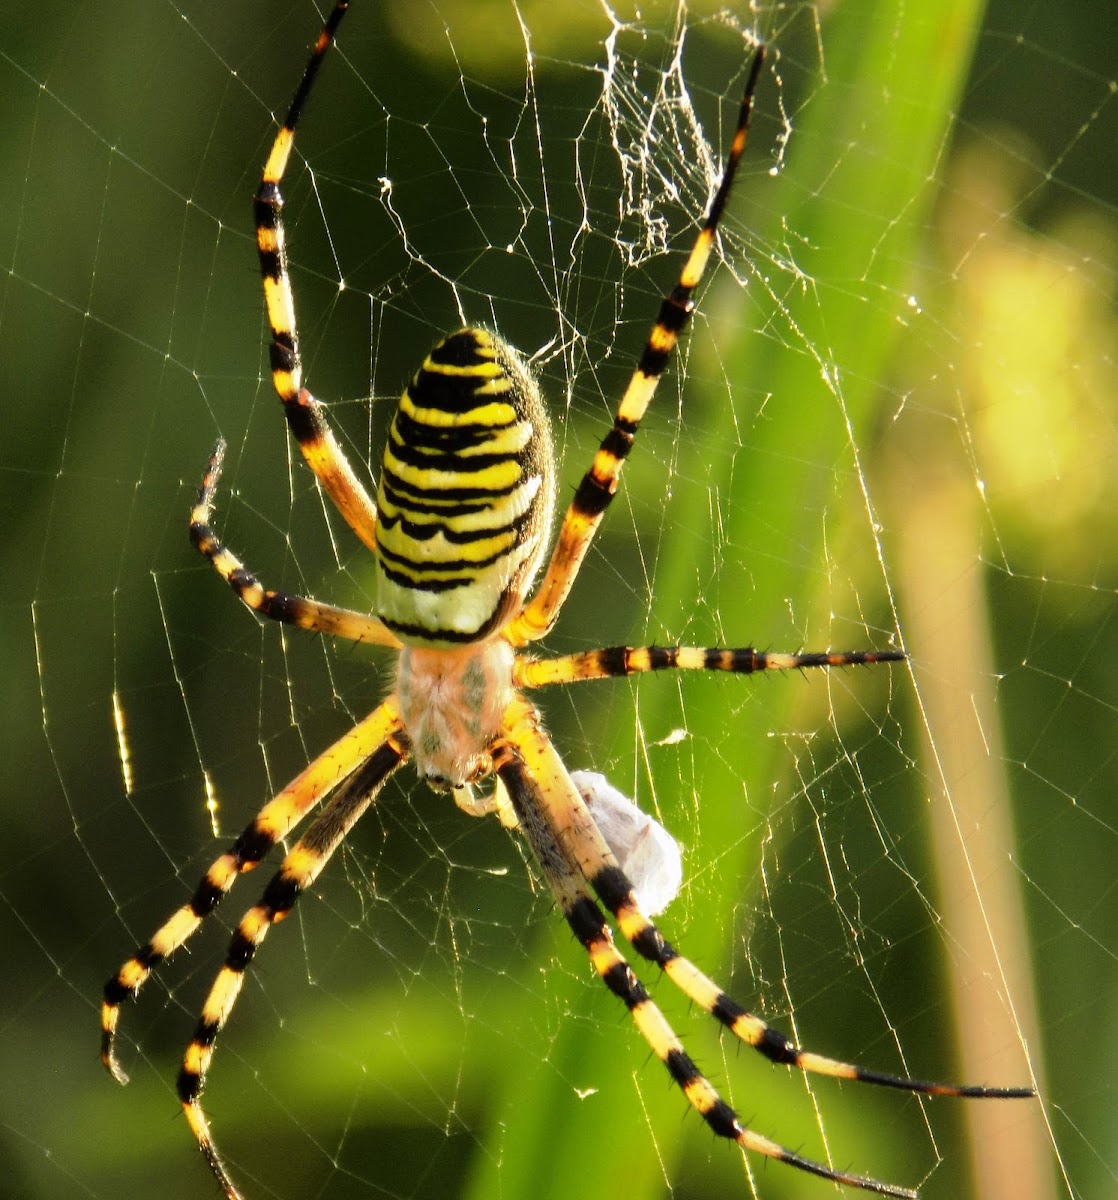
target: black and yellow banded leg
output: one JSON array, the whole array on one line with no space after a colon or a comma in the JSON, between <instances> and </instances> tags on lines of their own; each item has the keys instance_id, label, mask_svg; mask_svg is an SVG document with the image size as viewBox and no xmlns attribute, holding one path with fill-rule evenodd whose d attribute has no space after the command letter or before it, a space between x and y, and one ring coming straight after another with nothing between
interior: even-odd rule
<instances>
[{"instance_id":1,"label":"black and yellow banded leg","mask_svg":"<svg viewBox=\"0 0 1118 1200\"><path fill-rule=\"evenodd\" d=\"M819 1074L922 1094L983 1099L1031 1098L1035 1093L1032 1088L950 1084L916 1079L868 1069L798 1048L789 1038L743 1008L690 961L679 954L635 903L631 883L618 867L604 866L590 880L594 890L613 915L624 936L644 958L656 964L687 997L717 1019L739 1039L775 1063Z\"/></svg>"},{"instance_id":2,"label":"black and yellow banded leg","mask_svg":"<svg viewBox=\"0 0 1118 1200\"><path fill-rule=\"evenodd\" d=\"M307 630L338 636L352 641L398 648L400 643L393 633L378 619L359 612L264 588L253 573L219 539L210 525L216 491L220 478L226 446L224 439L219 439L212 452L190 519L190 539L200 554L207 559L245 605L262 616Z\"/></svg>"},{"instance_id":3,"label":"black and yellow banded leg","mask_svg":"<svg viewBox=\"0 0 1118 1200\"><path fill-rule=\"evenodd\" d=\"M681 991L730 1030L736 1037L774 1062L810 1072L923 1094L985 1099L1032 1098L1033 1088L949 1084L915 1079L867 1069L798 1048L792 1041L746 1010L672 946L636 904L630 883L594 822L553 746L540 729L537 712L527 701L517 699L505 714L510 737L533 776L540 782L550 828L562 836L580 870L616 920L619 929L641 956L657 965Z\"/></svg>"},{"instance_id":4,"label":"black and yellow banded leg","mask_svg":"<svg viewBox=\"0 0 1118 1200\"><path fill-rule=\"evenodd\" d=\"M407 759L409 747L406 736L397 726L336 791L286 857L268 884L259 903L246 913L233 934L226 958L206 1000L178 1076L177 1091L191 1129L209 1166L229 1200L240 1200L240 1194L232 1182L213 1141L200 1099L219 1033L228 1020L242 986L248 966L270 928L289 913L301 895L315 881L339 845L376 796L388 776Z\"/></svg>"},{"instance_id":5,"label":"black and yellow banded leg","mask_svg":"<svg viewBox=\"0 0 1118 1200\"><path fill-rule=\"evenodd\" d=\"M121 1084L128 1078L114 1056L114 1044L121 1004L134 997L154 969L184 943L219 904L240 874L251 869L331 791L400 728L400 715L394 700L389 700L335 742L258 812L230 849L211 865L189 901L174 913L103 986L101 1059L105 1066Z\"/></svg>"},{"instance_id":6,"label":"black and yellow banded leg","mask_svg":"<svg viewBox=\"0 0 1118 1200\"><path fill-rule=\"evenodd\" d=\"M611 429L601 443L590 468L584 476L567 511L543 579L532 598L510 626L506 635L516 646L543 637L554 624L604 514L618 488L620 473L662 374L694 307L693 293L703 277L732 184L746 146L754 95L764 57L764 47L758 47L750 69L735 131L722 176L701 229L673 290L662 302L658 317L621 401Z\"/></svg>"},{"instance_id":7,"label":"black and yellow banded leg","mask_svg":"<svg viewBox=\"0 0 1118 1200\"><path fill-rule=\"evenodd\" d=\"M905 1200L917 1200L913 1190L831 1168L799 1154L743 1126L735 1112L700 1071L615 944L600 908L591 897L582 868L576 863L554 826L556 798L548 793L556 780L536 777L522 754L517 730L510 730L508 739L494 747L494 762L525 834L572 931L588 953L594 969L609 990L625 1004L639 1032L683 1092L686 1099L717 1136L736 1142L743 1150L761 1154L834 1182Z\"/></svg>"},{"instance_id":8,"label":"black and yellow banded leg","mask_svg":"<svg viewBox=\"0 0 1118 1200\"><path fill-rule=\"evenodd\" d=\"M625 676L662 670L709 671L749 674L767 671L863 665L906 660L904 651L875 651L778 653L759 651L752 648L706 648L679 646L661 647L641 647L616 646L543 660L526 656L517 658L513 675L518 686L530 688Z\"/></svg>"},{"instance_id":9,"label":"black and yellow banded leg","mask_svg":"<svg viewBox=\"0 0 1118 1200\"><path fill-rule=\"evenodd\" d=\"M298 119L348 4L341 1L334 6L318 38L298 88L266 162L254 203L257 244L268 320L271 329L270 364L274 387L283 405L288 424L309 466L355 533L371 549L375 549L375 505L349 463L329 427L319 401L303 386L293 293L287 265L280 185L290 158Z\"/></svg>"}]
</instances>

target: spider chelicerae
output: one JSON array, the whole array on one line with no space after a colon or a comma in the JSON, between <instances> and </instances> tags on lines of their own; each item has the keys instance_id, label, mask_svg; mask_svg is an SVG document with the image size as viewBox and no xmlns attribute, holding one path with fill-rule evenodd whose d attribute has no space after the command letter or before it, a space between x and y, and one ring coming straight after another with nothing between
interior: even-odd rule
<instances>
[{"instance_id":1,"label":"spider chelicerae","mask_svg":"<svg viewBox=\"0 0 1118 1200\"><path fill-rule=\"evenodd\" d=\"M902 651L777 654L745 648L615 647L543 660L517 651L551 631L610 501L643 416L692 309L745 144L764 51L755 51L723 175L675 288L666 296L610 428L567 509L541 581L531 590L547 544L554 503L554 464L548 416L535 381L519 354L487 328L462 328L437 344L403 392L390 428L375 504L334 438L320 404L302 384L293 295L286 262L280 189L301 113L348 4L339 1L326 20L266 163L255 199L256 234L269 324L271 373L290 428L309 466L350 527L373 553L377 584L375 617L266 588L217 537L209 525L225 447L217 442L190 518L191 540L246 606L263 617L345 639L393 648L398 661L394 693L325 751L263 807L230 848L213 863L193 894L106 983L101 1013L103 1063L121 1083L127 1080L113 1053L120 1005L137 993L153 969L191 936L243 872L253 867L321 803L320 810L236 929L178 1073L178 1091L189 1125L215 1178L230 1200L240 1197L214 1143L199 1100L218 1034L228 1019L253 956L273 924L288 914L392 774L409 759L429 785L475 816L495 811L526 838L560 909L603 982L627 1007L640 1033L712 1131L737 1145L838 1183L896 1197L914 1197L915 1191L817 1163L747 1128L699 1070L613 941L601 903L632 948L730 1032L777 1064L919 1093L986 1098L1029 1097L1033 1089L949 1085L896 1077L805 1051L736 1002L669 943L637 903L634 885L619 866L617 839L606 837L587 806L607 784L571 780L525 690L666 669L742 672L901 661ZM495 775L493 794L479 798L472 788Z\"/></svg>"}]
</instances>

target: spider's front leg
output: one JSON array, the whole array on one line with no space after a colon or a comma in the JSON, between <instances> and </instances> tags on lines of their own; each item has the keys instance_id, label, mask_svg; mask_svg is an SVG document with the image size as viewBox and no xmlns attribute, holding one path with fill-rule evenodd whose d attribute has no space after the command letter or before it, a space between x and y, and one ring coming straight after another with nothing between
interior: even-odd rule
<instances>
[{"instance_id":1,"label":"spider's front leg","mask_svg":"<svg viewBox=\"0 0 1118 1200\"><path fill-rule=\"evenodd\" d=\"M223 965L207 997L178 1076L177 1091L189 1125L208 1165L229 1200L242 1200L215 1146L200 1099L219 1033L226 1024L240 992L246 972L258 948L272 926L288 914L304 891L313 883L353 826L373 801L386 780L408 757L410 747L393 698L376 710L390 727L382 742L338 788L287 856L265 889L260 901L244 915L233 935Z\"/></svg>"},{"instance_id":2,"label":"spider's front leg","mask_svg":"<svg viewBox=\"0 0 1118 1200\"><path fill-rule=\"evenodd\" d=\"M870 1069L800 1049L790 1039L741 1006L688 959L678 953L636 903L631 882L620 869L615 856L586 810L553 746L539 727L538 714L528 702L519 699L510 709L510 723L517 748L535 776L545 782L541 793L550 800L549 818L554 828L566 830L571 855L615 920L623 934L641 956L658 966L680 990L743 1041L773 1062L811 1072L923 1094L982 1099L1023 1099L1035 1096L1034 1087L967 1085L918 1080Z\"/></svg>"},{"instance_id":3,"label":"spider's front leg","mask_svg":"<svg viewBox=\"0 0 1118 1200\"><path fill-rule=\"evenodd\" d=\"M625 1002L644 1037L714 1132L754 1151L843 1184L891 1196L916 1196L914 1191L869 1178L836 1171L800 1156L745 1128L694 1065L614 945L600 910L590 896L590 885L613 916L619 929L641 956L658 965L678 988L744 1042L776 1063L817 1073L924 1094L982 1099L1021 1099L1035 1096L1034 1088L947 1084L906 1078L857 1066L800 1049L792 1041L742 1007L691 962L678 953L637 905L633 888L585 806L552 744L540 728L538 714L532 705L518 697L506 712L506 734L494 753L498 771L509 792L518 817L568 921L606 985Z\"/></svg>"},{"instance_id":4,"label":"spider's front leg","mask_svg":"<svg viewBox=\"0 0 1118 1200\"><path fill-rule=\"evenodd\" d=\"M187 903L180 907L104 985L101 1012L101 1058L105 1067L122 1085L129 1079L115 1057L115 1041L122 1003L135 997L154 969L179 948L215 909L240 875L256 866L279 840L287 836L319 802L375 751L398 726L399 716L395 707L382 705L328 748L261 809L229 849L212 864Z\"/></svg>"},{"instance_id":5,"label":"spider's front leg","mask_svg":"<svg viewBox=\"0 0 1118 1200\"><path fill-rule=\"evenodd\" d=\"M904 1200L917 1200L914 1190L832 1168L804 1156L744 1126L733 1109L704 1076L613 941L605 917L591 895L586 872L591 864L580 855L581 843L599 834L552 746L539 729L536 711L521 700L511 705L505 735L493 746L494 766L511 799L521 827L570 928L589 955L593 968L608 989L625 1004L638 1030L693 1107L717 1136L734 1142L743 1150L761 1154L833 1182ZM620 875L611 853L605 848L605 854Z\"/></svg>"}]
</instances>

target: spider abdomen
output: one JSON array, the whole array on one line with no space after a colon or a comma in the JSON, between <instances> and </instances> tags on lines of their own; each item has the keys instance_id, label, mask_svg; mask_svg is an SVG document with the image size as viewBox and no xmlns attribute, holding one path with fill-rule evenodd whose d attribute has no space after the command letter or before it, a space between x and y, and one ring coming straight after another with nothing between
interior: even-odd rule
<instances>
[{"instance_id":1,"label":"spider abdomen","mask_svg":"<svg viewBox=\"0 0 1118 1200\"><path fill-rule=\"evenodd\" d=\"M447 647L479 641L505 623L524 598L538 563L550 523L554 492L550 427L538 387L520 356L496 335L476 327L454 332L436 346L405 389L390 428L377 497L377 614L406 644Z\"/></svg>"}]
</instances>

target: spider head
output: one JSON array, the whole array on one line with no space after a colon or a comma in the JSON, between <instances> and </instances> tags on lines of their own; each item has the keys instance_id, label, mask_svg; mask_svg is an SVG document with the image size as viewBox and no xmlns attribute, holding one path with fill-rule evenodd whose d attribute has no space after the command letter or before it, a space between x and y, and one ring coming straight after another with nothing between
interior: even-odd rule
<instances>
[{"instance_id":1,"label":"spider head","mask_svg":"<svg viewBox=\"0 0 1118 1200\"><path fill-rule=\"evenodd\" d=\"M401 713L412 746L416 770L435 792L446 792L478 781L491 770L490 744L501 728L504 714L514 695L512 672L515 653L510 643L499 637L453 649L404 648L398 660L397 689Z\"/></svg>"}]
</instances>

